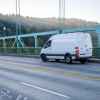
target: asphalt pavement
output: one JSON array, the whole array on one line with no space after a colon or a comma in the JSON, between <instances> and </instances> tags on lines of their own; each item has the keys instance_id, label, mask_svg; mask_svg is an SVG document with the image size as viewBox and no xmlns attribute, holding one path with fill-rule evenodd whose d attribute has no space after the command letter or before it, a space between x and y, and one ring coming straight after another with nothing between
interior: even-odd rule
<instances>
[{"instance_id":1,"label":"asphalt pavement","mask_svg":"<svg viewBox=\"0 0 100 100\"><path fill-rule=\"evenodd\" d=\"M48 62L44 63L38 58L17 57L8 56L0 56L0 100L99 100L100 98L100 64L98 63L91 63L81 64L77 62L73 62L75 63L69 65L65 63L61 62Z\"/></svg>"}]
</instances>

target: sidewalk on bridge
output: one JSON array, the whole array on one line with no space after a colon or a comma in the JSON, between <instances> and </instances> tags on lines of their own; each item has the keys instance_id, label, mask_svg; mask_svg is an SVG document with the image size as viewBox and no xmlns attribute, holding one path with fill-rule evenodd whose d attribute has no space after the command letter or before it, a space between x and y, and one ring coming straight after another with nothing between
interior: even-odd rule
<instances>
[{"instance_id":1,"label":"sidewalk on bridge","mask_svg":"<svg viewBox=\"0 0 100 100\"><path fill-rule=\"evenodd\" d=\"M100 63L100 59L98 58L91 58L90 57L89 62L97 63Z\"/></svg>"},{"instance_id":2,"label":"sidewalk on bridge","mask_svg":"<svg viewBox=\"0 0 100 100\"><path fill-rule=\"evenodd\" d=\"M91 58L90 57L89 62L97 63L100 63L100 59L98 58ZM40 56L38 55L34 55L31 57L36 58L40 58Z\"/></svg>"},{"instance_id":3,"label":"sidewalk on bridge","mask_svg":"<svg viewBox=\"0 0 100 100\"><path fill-rule=\"evenodd\" d=\"M89 62L100 63L100 58L91 58L90 57ZM27 57L40 58L40 56L38 55L29 55L31 56L27 56Z\"/></svg>"},{"instance_id":4,"label":"sidewalk on bridge","mask_svg":"<svg viewBox=\"0 0 100 100\"><path fill-rule=\"evenodd\" d=\"M35 58L39 59L37 58L40 58L40 55L18 55L14 54L6 55L7 54L3 55L5 54L0 54L0 55L5 56L13 56L24 57ZM89 61L90 62L96 63L100 63L100 58L90 58Z\"/></svg>"},{"instance_id":5,"label":"sidewalk on bridge","mask_svg":"<svg viewBox=\"0 0 100 100\"><path fill-rule=\"evenodd\" d=\"M100 58L90 58L89 61L90 62L96 63L100 63ZM40 55L27 55L26 57L39 58L40 58ZM25 56L24 55L24 57L25 57Z\"/></svg>"},{"instance_id":6,"label":"sidewalk on bridge","mask_svg":"<svg viewBox=\"0 0 100 100\"><path fill-rule=\"evenodd\" d=\"M40 58L40 55L29 55L17 54L0 54L0 56L14 56L19 57L23 57L36 58Z\"/></svg>"}]
</instances>

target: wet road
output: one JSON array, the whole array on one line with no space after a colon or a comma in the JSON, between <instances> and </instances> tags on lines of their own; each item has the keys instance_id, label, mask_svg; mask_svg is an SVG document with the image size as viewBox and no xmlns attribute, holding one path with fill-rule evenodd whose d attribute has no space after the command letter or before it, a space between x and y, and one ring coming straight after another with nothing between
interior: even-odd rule
<instances>
[{"instance_id":1,"label":"wet road","mask_svg":"<svg viewBox=\"0 0 100 100\"><path fill-rule=\"evenodd\" d=\"M0 56L0 100L99 100L100 98L100 64L92 63L88 63L83 65L79 63L75 63L70 65L65 64L67 63L50 62L44 63L39 59L32 58L18 57L4 56Z\"/></svg>"}]
</instances>

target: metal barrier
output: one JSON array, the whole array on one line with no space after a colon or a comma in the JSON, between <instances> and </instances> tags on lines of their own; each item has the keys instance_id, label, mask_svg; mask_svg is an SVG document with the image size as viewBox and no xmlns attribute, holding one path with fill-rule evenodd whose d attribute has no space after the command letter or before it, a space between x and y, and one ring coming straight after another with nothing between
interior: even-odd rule
<instances>
[{"instance_id":1,"label":"metal barrier","mask_svg":"<svg viewBox=\"0 0 100 100\"><path fill-rule=\"evenodd\" d=\"M41 48L37 48L27 47L21 48L23 47L18 48L12 47L14 48L9 47L3 48L2 46L0 49L0 54L5 55L16 55L21 56L21 55L25 56L30 55L28 56L39 55L40 54ZM100 48L93 48L93 57L98 58L100 58Z\"/></svg>"},{"instance_id":2,"label":"metal barrier","mask_svg":"<svg viewBox=\"0 0 100 100\"><path fill-rule=\"evenodd\" d=\"M31 55L29 56L35 55L39 55L40 53L41 48L35 48L29 47L21 48L23 47L17 48L15 47L11 48L7 47L5 48L1 47L0 50L0 54L3 55L20 55L18 56L23 55Z\"/></svg>"},{"instance_id":3,"label":"metal barrier","mask_svg":"<svg viewBox=\"0 0 100 100\"><path fill-rule=\"evenodd\" d=\"M100 58L100 48L93 48L93 57L98 58Z\"/></svg>"}]
</instances>

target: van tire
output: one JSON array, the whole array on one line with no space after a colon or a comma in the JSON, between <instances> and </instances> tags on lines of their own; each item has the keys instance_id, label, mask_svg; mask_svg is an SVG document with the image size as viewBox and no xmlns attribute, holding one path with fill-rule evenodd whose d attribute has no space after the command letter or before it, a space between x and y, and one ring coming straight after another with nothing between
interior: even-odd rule
<instances>
[{"instance_id":1,"label":"van tire","mask_svg":"<svg viewBox=\"0 0 100 100\"><path fill-rule=\"evenodd\" d=\"M41 54L41 56L40 56L42 61L45 62L49 61L48 60L45 54Z\"/></svg>"},{"instance_id":2,"label":"van tire","mask_svg":"<svg viewBox=\"0 0 100 100\"><path fill-rule=\"evenodd\" d=\"M66 54L68 55L65 55L65 61L67 64L71 64L72 62L72 58L70 54Z\"/></svg>"}]
</instances>

